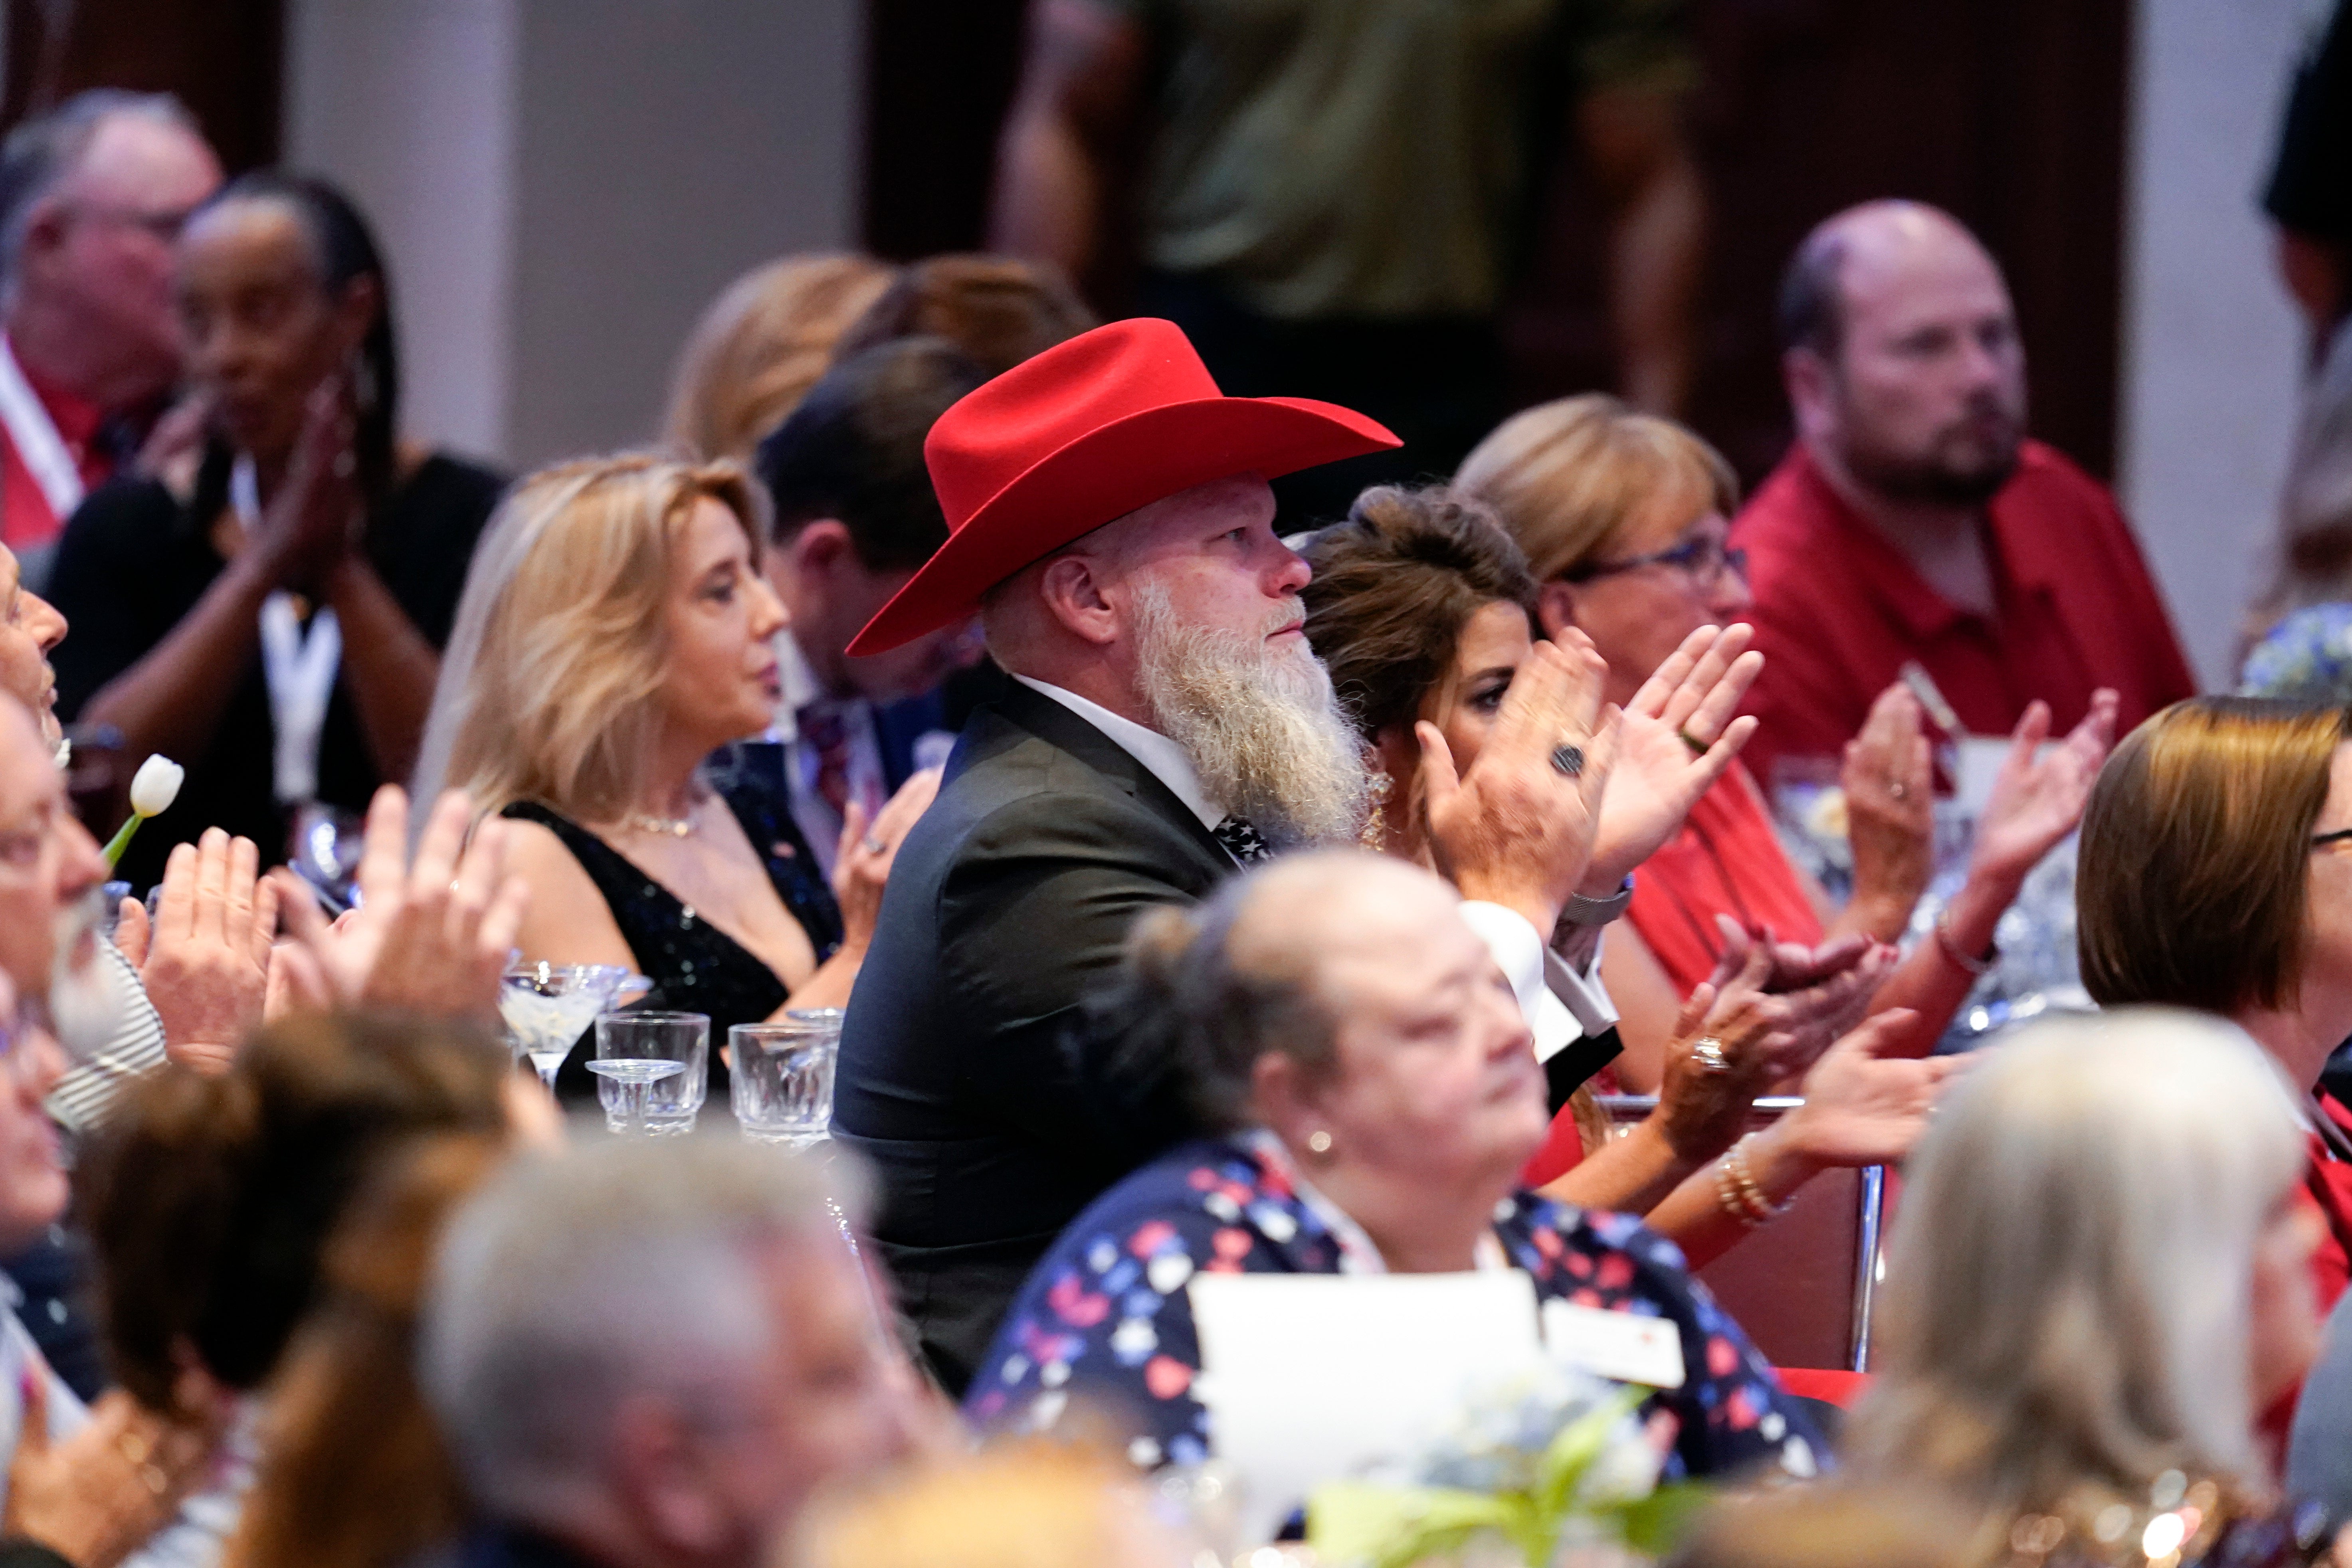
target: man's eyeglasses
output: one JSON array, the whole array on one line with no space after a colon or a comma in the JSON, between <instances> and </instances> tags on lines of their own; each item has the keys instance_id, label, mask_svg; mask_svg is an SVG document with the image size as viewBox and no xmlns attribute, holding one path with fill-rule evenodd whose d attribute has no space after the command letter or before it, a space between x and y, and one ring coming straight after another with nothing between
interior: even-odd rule
<instances>
[{"instance_id":1,"label":"man's eyeglasses","mask_svg":"<svg viewBox=\"0 0 2352 1568\"><path fill-rule=\"evenodd\" d=\"M2352 826L2315 836L2310 841L2310 848L2314 851L2340 843L2352 841Z\"/></svg>"},{"instance_id":2,"label":"man's eyeglasses","mask_svg":"<svg viewBox=\"0 0 2352 1568\"><path fill-rule=\"evenodd\" d=\"M87 221L113 226L139 228L165 246L175 243L194 209L184 208L163 211L143 211L132 208L75 204L68 208L75 216Z\"/></svg>"},{"instance_id":3,"label":"man's eyeglasses","mask_svg":"<svg viewBox=\"0 0 2352 1568\"><path fill-rule=\"evenodd\" d=\"M1666 566L1684 573L1694 583L1704 587L1716 583L1727 570L1746 581L1748 555L1746 550L1727 548L1723 539L1711 533L1699 535L1666 550L1611 561L1589 563L1561 574L1568 583L1578 584L1653 566Z\"/></svg>"}]
</instances>

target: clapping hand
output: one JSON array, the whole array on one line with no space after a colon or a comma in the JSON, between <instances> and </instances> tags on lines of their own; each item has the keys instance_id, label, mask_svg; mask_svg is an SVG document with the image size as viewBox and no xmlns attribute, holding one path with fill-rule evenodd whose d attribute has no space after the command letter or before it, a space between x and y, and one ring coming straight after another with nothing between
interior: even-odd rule
<instances>
[{"instance_id":1,"label":"clapping hand","mask_svg":"<svg viewBox=\"0 0 2352 1568\"><path fill-rule=\"evenodd\" d=\"M1932 876L1934 828L1931 758L1918 699L1899 680L1874 699L1861 732L1845 746L1840 778L1854 867L1853 904L1873 931L1888 940L1900 931Z\"/></svg>"},{"instance_id":2,"label":"clapping hand","mask_svg":"<svg viewBox=\"0 0 2352 1568\"><path fill-rule=\"evenodd\" d=\"M1731 717L1763 666L1762 655L1748 650L1752 628L1738 624L1725 630L1705 626L1691 634L1643 684L1625 710L1613 784L1606 795L1585 887L1589 896L1606 897L1622 886L1624 877L1658 849L1681 826L1700 797L1718 780L1758 726L1754 717Z\"/></svg>"},{"instance_id":3,"label":"clapping hand","mask_svg":"<svg viewBox=\"0 0 2352 1568\"><path fill-rule=\"evenodd\" d=\"M333 374L313 388L307 400L303 423L282 483L269 500L255 532L254 546L277 586L311 594L353 544L362 514L353 449L356 422L347 377Z\"/></svg>"},{"instance_id":4,"label":"clapping hand","mask_svg":"<svg viewBox=\"0 0 2352 1568\"><path fill-rule=\"evenodd\" d=\"M1909 1009L1893 1008L1875 1016L1836 1040L1803 1079L1803 1104L1789 1113L1788 1133L1792 1148L1806 1161L1819 1167L1848 1167L1895 1163L1907 1156L1949 1080L1971 1060L1966 1057L1909 1057L1902 1054L1905 1037L1917 1019Z\"/></svg>"},{"instance_id":5,"label":"clapping hand","mask_svg":"<svg viewBox=\"0 0 2352 1568\"><path fill-rule=\"evenodd\" d=\"M1585 878L1619 742L1620 715L1601 709L1606 668L1588 638L1571 628L1559 643L1538 643L1508 688L1493 729L1467 773L1457 776L1449 749L1437 727L1424 721L1414 726L1423 749L1420 786L1424 831L1436 867L1465 897L1511 907L1548 935L1562 907Z\"/></svg>"},{"instance_id":6,"label":"clapping hand","mask_svg":"<svg viewBox=\"0 0 2352 1568\"><path fill-rule=\"evenodd\" d=\"M21 1388L22 1406L15 1450L8 1466L5 1511L0 1511L0 1536L38 1542L79 1568L111 1568L174 1519L182 1500L201 1479L219 1442L226 1423L215 1414L190 1422L146 1411L121 1389L109 1391L91 1407L88 1423L68 1437L53 1440L49 1434L47 1375L37 1365L26 1365Z\"/></svg>"},{"instance_id":7,"label":"clapping hand","mask_svg":"<svg viewBox=\"0 0 2352 1568\"><path fill-rule=\"evenodd\" d=\"M1866 1014L1876 991L1900 962L1895 949L1856 936L1841 937L1811 949L1773 941L1769 932L1753 939L1730 917L1718 915L1717 924L1724 944L1716 976L1719 985L1727 974L1744 971L1759 953L1770 959L1764 989L1790 1003L1780 1025L1787 1038L1775 1054L1769 1080L1777 1083L1795 1079L1810 1069L1836 1039L1853 1029Z\"/></svg>"},{"instance_id":8,"label":"clapping hand","mask_svg":"<svg viewBox=\"0 0 2352 1568\"><path fill-rule=\"evenodd\" d=\"M308 889L288 871L277 871L292 941L278 948L280 988L289 1005L321 1007L362 1005L454 1016L494 1017L500 984L529 897L523 879L506 870L507 825L499 818L485 819L467 837L472 804L461 790L444 793L428 819L413 866L405 858L408 799L398 786L384 785L371 802L359 874L360 907L330 928Z\"/></svg>"},{"instance_id":9,"label":"clapping hand","mask_svg":"<svg viewBox=\"0 0 2352 1568\"><path fill-rule=\"evenodd\" d=\"M868 824L862 803L849 801L837 848L833 886L844 919L844 947L862 952L870 944L886 884L898 846L936 796L942 774L940 769L926 769L910 775Z\"/></svg>"},{"instance_id":10,"label":"clapping hand","mask_svg":"<svg viewBox=\"0 0 2352 1568\"><path fill-rule=\"evenodd\" d=\"M2049 731L2053 715L2045 702L2033 701L2021 719L1977 826L1970 868L2015 886L2061 838L2079 824L2089 793L2113 742L2119 703L2116 691L2103 688L2095 693L2084 719L2044 757L2035 755Z\"/></svg>"},{"instance_id":11,"label":"clapping hand","mask_svg":"<svg viewBox=\"0 0 2352 1568\"><path fill-rule=\"evenodd\" d=\"M135 969L162 1024L169 1059L198 1072L226 1072L239 1043L263 1017L272 944L280 900L276 885L257 874L258 853L253 841L213 826L194 844L176 845L167 862L152 928L142 904L126 898L121 907L114 942Z\"/></svg>"}]
</instances>

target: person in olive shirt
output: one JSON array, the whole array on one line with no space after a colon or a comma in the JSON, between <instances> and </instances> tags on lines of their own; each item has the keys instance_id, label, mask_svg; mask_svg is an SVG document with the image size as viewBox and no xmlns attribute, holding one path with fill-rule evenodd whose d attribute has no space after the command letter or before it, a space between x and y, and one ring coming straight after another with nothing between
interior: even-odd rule
<instances>
[{"instance_id":1,"label":"person in olive shirt","mask_svg":"<svg viewBox=\"0 0 2352 1568\"><path fill-rule=\"evenodd\" d=\"M181 799L136 837L119 871L138 887L156 881L171 847L215 825L253 839L272 860L286 854L294 811L308 801L360 813L379 784L408 777L474 544L503 487L498 475L396 439L398 376L387 279L367 224L340 193L314 180L262 173L236 180L191 217L175 253L174 279L194 384L212 399L212 437L184 492L157 479L114 483L90 496L67 527L53 578L53 598L74 629L56 655L59 714L89 732L119 731L122 778L152 752L188 766Z\"/></svg>"},{"instance_id":2,"label":"person in olive shirt","mask_svg":"<svg viewBox=\"0 0 2352 1568\"><path fill-rule=\"evenodd\" d=\"M1362 486L1445 473L1508 411L1496 314L1529 251L1545 169L1569 145L1584 158L1606 213L1610 313L1628 399L1654 413L1678 412L1693 373L1693 299L1704 242L1705 194L1680 123L1680 102L1696 79L1678 0L1258 0L1244 5L1150 0L1032 0L1029 59L1001 145L991 247L1056 264L1097 286L1134 252L1144 268L1136 305L1181 325L1222 387L1234 395L1302 395L1356 406L1398 433L1404 446L1278 482L1286 528L1340 517Z\"/></svg>"}]
</instances>

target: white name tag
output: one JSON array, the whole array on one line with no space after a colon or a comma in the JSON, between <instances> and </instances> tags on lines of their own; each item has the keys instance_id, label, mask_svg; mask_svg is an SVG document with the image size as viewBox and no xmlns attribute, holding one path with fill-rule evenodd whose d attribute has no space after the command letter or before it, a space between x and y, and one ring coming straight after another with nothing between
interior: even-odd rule
<instances>
[{"instance_id":1,"label":"white name tag","mask_svg":"<svg viewBox=\"0 0 2352 1568\"><path fill-rule=\"evenodd\" d=\"M1555 1300L1543 1302L1539 1316L1548 1351L1556 1358L1607 1379L1663 1389L1681 1388L1686 1376L1678 1327L1670 1320L1586 1307Z\"/></svg>"}]
</instances>

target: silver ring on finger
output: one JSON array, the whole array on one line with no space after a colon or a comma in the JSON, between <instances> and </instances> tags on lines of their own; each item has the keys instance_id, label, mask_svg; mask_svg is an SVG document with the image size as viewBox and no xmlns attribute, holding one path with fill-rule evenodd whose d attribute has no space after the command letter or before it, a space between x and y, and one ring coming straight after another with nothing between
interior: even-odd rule
<instances>
[{"instance_id":1,"label":"silver ring on finger","mask_svg":"<svg viewBox=\"0 0 2352 1568\"><path fill-rule=\"evenodd\" d=\"M1900 779L1889 778L1886 786L1889 796L1897 803L1906 799L1908 793L1907 784Z\"/></svg>"},{"instance_id":2,"label":"silver ring on finger","mask_svg":"<svg viewBox=\"0 0 2352 1568\"><path fill-rule=\"evenodd\" d=\"M884 853L887 847L886 844L871 834L862 839L861 847L867 854L879 855Z\"/></svg>"},{"instance_id":3,"label":"silver ring on finger","mask_svg":"<svg viewBox=\"0 0 2352 1568\"><path fill-rule=\"evenodd\" d=\"M1549 754L1550 764L1558 773L1571 779L1580 776L1585 766L1585 753L1581 748L1572 743L1563 742L1553 749Z\"/></svg>"},{"instance_id":4,"label":"silver ring on finger","mask_svg":"<svg viewBox=\"0 0 2352 1568\"><path fill-rule=\"evenodd\" d=\"M1702 1070L1713 1074L1728 1073L1731 1066L1725 1053L1723 1043L1717 1037L1704 1036L1694 1042L1690 1054L1692 1061Z\"/></svg>"}]
</instances>

